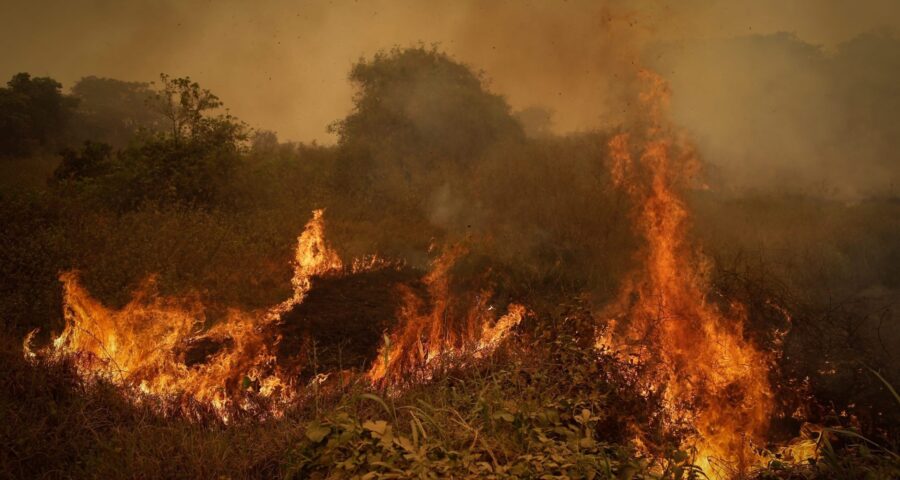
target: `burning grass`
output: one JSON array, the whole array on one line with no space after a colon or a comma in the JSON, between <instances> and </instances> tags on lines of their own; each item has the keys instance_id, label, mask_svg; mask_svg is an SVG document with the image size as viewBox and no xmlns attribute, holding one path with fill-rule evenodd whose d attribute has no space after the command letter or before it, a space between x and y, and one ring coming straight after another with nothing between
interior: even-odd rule
<instances>
[{"instance_id":1,"label":"burning grass","mask_svg":"<svg viewBox=\"0 0 900 480\"><path fill-rule=\"evenodd\" d=\"M342 478L367 474L372 478L531 478L545 476L575 478L702 478L691 464L695 454L679 448L679 439L661 427L662 396L638 394L638 381L644 368L608 355L597 355L581 332L592 329L593 315L582 306L571 305L540 312L527 321L530 334L514 337L508 345L472 368L436 368L429 383L415 385L396 395L373 389L364 383L323 386L305 403L292 407L279 419L238 418L224 426L213 410L198 418L176 410L165 415L149 404L137 405L125 398L121 389L100 378L90 381L79 375L71 362L25 362L15 344L4 346L2 359L4 372L0 404L10 415L0 428L3 476L14 478L172 477L217 478ZM900 472L900 464L893 455L854 437L830 433L820 439L820 460L795 464L784 454L749 474L747 478L890 478ZM648 426L644 444L631 443L634 425Z\"/></svg>"},{"instance_id":2,"label":"burning grass","mask_svg":"<svg viewBox=\"0 0 900 480\"><path fill-rule=\"evenodd\" d=\"M24 358L4 352L11 373L3 400L15 419L4 426L4 467L10 476L112 477L147 476L335 478L480 477L507 478L827 478L832 475L889 477L897 473L898 460L889 430L872 440L845 428L854 419L809 415L818 400L809 394L809 379L780 372L785 336L799 310L763 288L729 292L714 281L715 267L693 240L687 196L700 163L682 134L666 122L667 87L659 76L642 72L647 89L638 97L641 111L633 125L607 138L605 152L590 159L610 185L589 176L579 179L593 195L605 187L621 194L622 216L612 213L597 224L629 219L636 242L629 261L597 263L584 260L625 254L601 251L627 237L606 229L582 233L584 223L565 224L600 207L582 199L535 199L537 218L547 220L574 205L583 209L549 225L508 220L509 212L474 215L462 234L451 227L464 218L461 205L475 208L492 195L490 182L476 182L464 200L451 199L453 186L437 187L442 178L425 171L416 194L438 188L429 222L419 210L424 198L400 194L388 221L377 222L349 198L339 225L339 239L365 230L383 240L397 230L405 237L391 245L396 252L412 248L410 255L386 256L366 238L340 243L363 256L355 260L331 245L323 210L315 210L293 248L291 290L283 300L252 308L224 307L200 292L160 292L151 276L121 306L99 300L72 269L60 275L65 328L46 345L32 346L33 334L24 339ZM595 272L603 265L630 265L616 293L594 289L613 275ZM441 229L430 223L445 225L425 254L406 244ZM490 166L458 162L447 176L493 171ZM397 174L374 198L402 191L410 176ZM523 142L514 123L502 122L510 129L495 142ZM344 124L347 136L360 125ZM532 264L515 256L526 251ZM808 419L828 426L802 425Z\"/></svg>"},{"instance_id":3,"label":"burning grass","mask_svg":"<svg viewBox=\"0 0 900 480\"><path fill-rule=\"evenodd\" d=\"M267 309L249 312L230 309L209 327L203 325L210 312L196 296L168 297L158 295L151 278L135 292L131 301L120 309L107 308L91 296L80 283L74 271L61 275L66 326L62 333L39 351L32 350L30 333L24 342L25 358L72 361L80 376L107 380L126 389L137 401L165 402L165 409L212 409L226 422L236 416L281 416L288 405L301 400L333 373L342 378L356 369L367 369L369 381L412 384L429 378L435 366L455 363L490 352L523 317L525 308L511 303L503 316L498 316L489 291L481 288L466 302L450 294L450 270L465 250L459 245L437 258L421 282L401 265L373 257L355 261L346 268L337 254L326 245L323 210L317 210L298 239L294 261L293 296ZM329 283L352 289L357 295L370 295L350 302L346 294L329 290L339 298L328 299ZM368 335L347 335L347 328L356 329L356 323L367 323ZM314 284L323 285L312 305L303 305ZM319 363L319 352L324 345L332 359ZM372 342L391 331L383 336L384 344L376 349ZM393 304L395 290L401 292L399 303ZM342 351L347 348L346 372ZM346 310L335 314L335 305ZM414 289L424 289L422 298Z\"/></svg>"},{"instance_id":4,"label":"burning grass","mask_svg":"<svg viewBox=\"0 0 900 480\"><path fill-rule=\"evenodd\" d=\"M121 475L123 470L193 472L199 477L233 475L242 477L335 478L365 474L378 478L468 476L504 478L551 476L615 478L631 475L671 478L776 476L814 478L838 471L891 475L898 466L892 451L838 429L811 428L787 444L769 444L765 436L773 410L768 384L744 384L747 362L725 370L719 362L697 365L670 355L716 356L712 349L725 347L722 362L750 347L739 329L720 331L726 315L696 293L707 287L692 283L694 290L663 290L663 301L695 302L700 314L685 317L713 322L706 327L665 327L673 319L639 307L641 298L654 298L652 282L631 295L630 309L663 330L645 332L645 338L604 336L598 351L593 331L613 332L620 318L597 325L618 307L606 305L593 313L584 301L559 309L568 300L534 298L528 309L513 302L501 309L487 282L459 293L453 268L467 252L463 244L444 249L422 277L405 265L370 258L347 267L325 242L324 216L317 211L298 240L292 298L260 312L228 312L221 323L203 329L204 306L191 296L168 298L156 294L148 283L123 309L108 309L89 296L73 275L63 276L68 326L45 350L32 351L26 338L26 363L12 359L11 393L43 397L42 401L84 411L86 427L32 426L33 435L53 434L63 437L38 455L55 455L74 437L93 434L95 446L78 448L77 461L97 457L96 463L79 464L62 455L58 460L76 476ZM32 421L40 412L17 406L13 396L5 400L21 421ZM683 344L672 334L680 329L697 328L703 335ZM7 464L17 474L33 471L18 452ZM237 452L234 448L261 435L271 444ZM348 335L364 311L370 324L361 336ZM631 339L636 351L610 348L609 338ZM169 466L159 463L189 442L188 454ZM114 409L101 428L89 423L107 409ZM14 452L24 449L21 439L8 435ZM131 450L134 461L110 455ZM742 322L750 312L731 306ZM208 462L216 455L241 461ZM676 286L683 281L650 276Z\"/></svg>"}]
</instances>

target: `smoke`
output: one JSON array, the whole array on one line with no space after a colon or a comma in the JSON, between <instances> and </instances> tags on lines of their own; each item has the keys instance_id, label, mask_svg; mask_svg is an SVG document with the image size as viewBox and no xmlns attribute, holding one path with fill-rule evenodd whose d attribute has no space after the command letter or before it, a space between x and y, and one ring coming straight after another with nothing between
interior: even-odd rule
<instances>
[{"instance_id":1,"label":"smoke","mask_svg":"<svg viewBox=\"0 0 900 480\"><path fill-rule=\"evenodd\" d=\"M739 4L729 1L636 1L501 2L325 1L299 3L281 0L255 4L232 1L48 1L6 2L0 7L0 42L8 46L0 62L0 75L6 78L19 71L52 76L68 86L87 74L148 82L161 72L190 76L219 95L232 112L252 125L277 131L282 139L333 143L327 125L345 116L352 106L353 88L346 76L356 59L398 45L439 43L441 49L485 74L492 91L505 96L515 111L538 107L555 113L548 123L557 134L614 126L629 109L626 92L636 65L657 66L674 87L674 119L693 133L704 159L737 191L773 185L850 198L875 193L896 192L896 121L897 75L900 71L896 37L864 34L877 28L900 28L900 5L890 0L855 2L802 0L788 3L769 0Z\"/></svg>"},{"instance_id":2,"label":"smoke","mask_svg":"<svg viewBox=\"0 0 900 480\"><path fill-rule=\"evenodd\" d=\"M900 82L900 39L887 32L860 35L829 50L803 41L792 34L754 35L719 41L691 41L658 46L656 66L670 81L673 91L673 119L687 128L707 161L715 170L712 177L733 192L757 191L761 192L784 191L853 200L873 195L897 194L900 177L896 154L900 135Z\"/></svg>"}]
</instances>

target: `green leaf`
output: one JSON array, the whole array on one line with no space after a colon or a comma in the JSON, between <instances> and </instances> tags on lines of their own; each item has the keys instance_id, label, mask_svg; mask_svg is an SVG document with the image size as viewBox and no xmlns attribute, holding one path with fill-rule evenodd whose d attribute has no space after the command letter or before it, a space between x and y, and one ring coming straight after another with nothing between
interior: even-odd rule
<instances>
[{"instance_id":1,"label":"green leaf","mask_svg":"<svg viewBox=\"0 0 900 480\"><path fill-rule=\"evenodd\" d=\"M386 413L387 413L396 419L396 415L394 411L387 404L383 399L378 396L368 393L360 394L360 398L368 399L377 403L382 406Z\"/></svg>"}]
</instances>

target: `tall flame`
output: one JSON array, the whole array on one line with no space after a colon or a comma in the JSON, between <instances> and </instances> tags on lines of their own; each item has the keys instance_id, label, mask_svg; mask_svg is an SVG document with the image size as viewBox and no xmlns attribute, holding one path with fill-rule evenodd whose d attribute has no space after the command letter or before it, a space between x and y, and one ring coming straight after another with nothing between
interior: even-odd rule
<instances>
[{"instance_id":1,"label":"tall flame","mask_svg":"<svg viewBox=\"0 0 900 480\"><path fill-rule=\"evenodd\" d=\"M743 474L754 461L753 444L762 440L773 404L767 376L770 358L744 339L743 331L746 315L741 305L735 303L724 309L709 302L709 261L687 241L689 213L680 193L698 167L697 156L673 135L663 119L670 96L665 82L654 73L643 71L640 78L649 86L639 97L645 116L646 128L638 143L630 133L620 133L609 142L612 162L610 168L615 184L625 190L635 203L636 228L646 243L639 253L641 265L624 283L618 300L605 312L610 323L597 343L602 347L626 352L639 361L655 367L653 377L646 379L646 389L662 393L667 425L671 427L691 425L695 433L687 439L687 445L697 450L696 464L712 477L726 477Z\"/></svg>"},{"instance_id":2,"label":"tall flame","mask_svg":"<svg viewBox=\"0 0 900 480\"><path fill-rule=\"evenodd\" d=\"M210 405L225 418L232 405L248 409L247 393L278 402L287 402L294 393L276 365L274 348L278 341L267 327L279 321L282 314L301 302L311 287L311 277L341 270L342 264L337 254L325 246L323 210L317 210L298 239L294 260L293 295L282 303L261 312L228 311L224 319L208 329L203 328L208 311L196 296L169 298L157 296L152 278L136 291L130 302L121 309L108 308L92 297L80 283L75 272L62 273L65 329L52 343L50 354L77 358L77 366L84 375L103 377L123 386L139 388L142 392L165 397L175 397ZM203 362L191 362L186 357L189 350L205 344L221 346Z\"/></svg>"}]
</instances>

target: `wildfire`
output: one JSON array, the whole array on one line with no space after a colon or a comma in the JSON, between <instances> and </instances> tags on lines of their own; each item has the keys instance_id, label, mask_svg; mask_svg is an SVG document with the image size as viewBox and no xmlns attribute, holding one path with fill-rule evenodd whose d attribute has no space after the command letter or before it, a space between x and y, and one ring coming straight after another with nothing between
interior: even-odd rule
<instances>
[{"instance_id":1,"label":"wildfire","mask_svg":"<svg viewBox=\"0 0 900 480\"><path fill-rule=\"evenodd\" d=\"M643 132L617 134L609 143L613 182L633 199L636 229L646 242L639 252L640 267L626 278L617 300L603 313L608 322L597 340L597 347L620 352L653 369L642 385L645 391L661 394L667 428L691 428L685 447L696 451L695 463L709 476L726 477L745 472L761 458L754 448L762 442L774 404L767 376L772 357L744 339L745 309L737 302L724 307L709 301L709 261L688 242L689 213L681 194L700 164L695 154L664 121L669 94L664 80L646 70L640 75L649 88L638 97L643 108ZM108 308L92 297L80 283L76 272L62 273L65 329L41 355L73 358L81 375L101 378L140 393L212 406L224 420L235 407L248 412L265 403L267 412L275 413L297 397L296 377L283 372L276 359L277 326L285 314L304 301L315 277L367 271L390 264L374 256L354 261L346 271L340 258L325 242L323 211L317 209L296 242L291 297L266 310L249 312L232 309L211 327L205 328L210 311L196 295L168 298L157 295L153 278L145 282L122 309ZM401 299L395 331L386 338L365 376L374 383L405 383L429 379L439 365L488 355L528 313L522 305L509 304L500 316L492 304L492 289L474 289L471 295L453 295L453 267L469 252L462 243L446 245L420 283L423 288L401 283L395 287ZM25 340L25 355L32 357L31 334Z\"/></svg>"},{"instance_id":2,"label":"wildfire","mask_svg":"<svg viewBox=\"0 0 900 480\"><path fill-rule=\"evenodd\" d=\"M458 313L458 307L451 301L453 297L450 286L452 266L468 251L462 244L456 244L445 248L439 257L434 260L430 271L423 280L432 303L431 308L427 308L425 301L411 289L405 286L399 286L403 301L399 314L400 329L391 336L386 336L378 357L367 375L373 382L390 381L400 381L403 377L419 380L427 379L437 364L467 355L482 356L492 350L524 317L527 309L517 304L509 304L507 313L498 319L494 319L493 310L488 303L493 292L483 289L475 298L466 312Z\"/></svg>"},{"instance_id":3,"label":"wildfire","mask_svg":"<svg viewBox=\"0 0 900 480\"><path fill-rule=\"evenodd\" d=\"M209 406L226 422L236 410L278 415L298 396L297 371L279 367L277 349L280 339L277 328L285 314L304 301L315 277L360 273L399 265L374 256L355 260L347 270L338 255L325 242L323 211L317 209L296 242L291 297L266 310L249 312L231 309L210 328L204 328L210 312L197 295L168 297L158 296L154 278L147 279L123 308L114 310L98 302L82 285L76 272L62 273L65 328L44 351L35 352L30 348L33 332L24 339L25 357L71 358L82 377L106 379L134 393L136 399L151 397L173 400L190 412L194 405ZM491 292L482 290L458 324L450 293L449 270L466 251L458 245L446 249L423 280L432 306L426 315L426 301L419 298L411 287L400 283L397 288L403 300L397 313L399 329L382 349L367 375L373 382L398 380L403 376L427 380L436 360L455 358L467 353L477 358L492 350L525 315L524 307L510 304L507 314L497 320L488 302Z\"/></svg>"},{"instance_id":4,"label":"wildfire","mask_svg":"<svg viewBox=\"0 0 900 480\"><path fill-rule=\"evenodd\" d=\"M696 449L696 463L709 476L726 477L744 473L756 460L753 447L762 441L773 406L772 394L767 376L770 356L754 347L743 335L746 314L741 304L733 303L724 309L709 301L709 262L700 252L692 248L687 239L689 214L680 193L700 164L693 152L671 132L663 118L670 95L663 79L645 70L640 76L649 88L639 96L644 112L645 131L638 135L620 133L609 142L612 161L610 168L615 184L626 191L635 203L636 228L646 243L639 253L640 267L626 279L617 300L604 314L610 322L598 341L598 346L631 355L636 361L653 366L655 373L644 381L646 390L662 393L667 425L674 427L688 425L695 431L684 446Z\"/></svg>"},{"instance_id":5,"label":"wildfire","mask_svg":"<svg viewBox=\"0 0 900 480\"><path fill-rule=\"evenodd\" d=\"M269 328L280 320L282 314L301 302L311 287L311 278L340 271L342 264L337 254L325 245L322 210L317 210L298 239L294 261L293 293L290 298L262 312L245 312L233 309L227 312L224 319L208 329L203 328L208 311L196 295L168 298L157 296L153 278L145 281L127 305L117 310L106 307L91 296L80 283L76 271L62 274L65 328L44 353L55 358L73 357L81 375L105 378L117 384L151 395L210 405L226 420L233 406L252 411L253 405L248 399L254 396L280 405L290 401L295 392L276 364L274 348L278 343ZM204 347L215 350L200 362L190 357L204 354ZM28 347L26 338L26 355L35 356Z\"/></svg>"}]
</instances>

